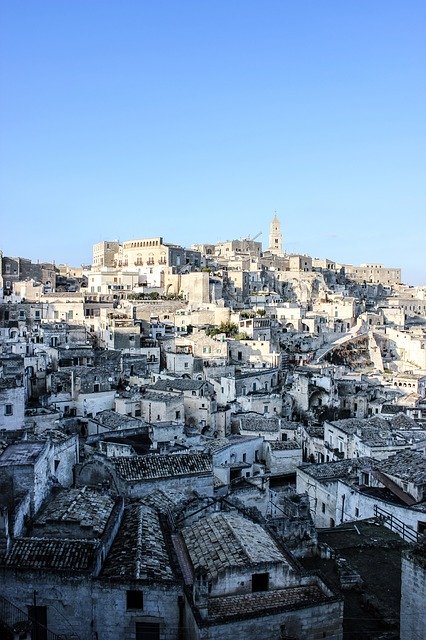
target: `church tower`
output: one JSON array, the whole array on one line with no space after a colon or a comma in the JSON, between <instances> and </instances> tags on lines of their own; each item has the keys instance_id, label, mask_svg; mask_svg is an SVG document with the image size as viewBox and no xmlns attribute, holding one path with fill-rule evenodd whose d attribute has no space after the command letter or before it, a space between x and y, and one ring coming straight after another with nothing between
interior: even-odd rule
<instances>
[{"instance_id":1,"label":"church tower","mask_svg":"<svg viewBox=\"0 0 426 640\"><path fill-rule=\"evenodd\" d=\"M276 255L281 256L283 255L282 240L282 235L280 222L275 212L275 214L270 224L269 240L269 244L268 251Z\"/></svg>"}]
</instances>

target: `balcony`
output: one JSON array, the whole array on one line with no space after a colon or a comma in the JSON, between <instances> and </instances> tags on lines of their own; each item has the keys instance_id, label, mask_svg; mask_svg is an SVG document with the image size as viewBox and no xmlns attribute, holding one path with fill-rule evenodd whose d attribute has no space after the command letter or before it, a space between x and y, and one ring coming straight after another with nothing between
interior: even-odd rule
<instances>
[{"instance_id":1,"label":"balcony","mask_svg":"<svg viewBox=\"0 0 426 640\"><path fill-rule=\"evenodd\" d=\"M344 451L339 451L339 449L338 448L334 448L330 443L326 442L324 442L324 447L329 451L339 460L345 459L345 455Z\"/></svg>"}]
</instances>

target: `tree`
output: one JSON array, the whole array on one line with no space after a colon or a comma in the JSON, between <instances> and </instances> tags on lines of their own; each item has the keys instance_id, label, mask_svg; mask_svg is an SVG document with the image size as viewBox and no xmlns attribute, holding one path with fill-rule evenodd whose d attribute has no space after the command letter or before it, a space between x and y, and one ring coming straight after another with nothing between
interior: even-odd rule
<instances>
[{"instance_id":1,"label":"tree","mask_svg":"<svg viewBox=\"0 0 426 640\"><path fill-rule=\"evenodd\" d=\"M227 338L228 337L233 337L238 334L238 327L235 323L227 322L220 322L222 323L218 326L211 327L206 330L206 334L211 337L221 334L225 334Z\"/></svg>"}]
</instances>

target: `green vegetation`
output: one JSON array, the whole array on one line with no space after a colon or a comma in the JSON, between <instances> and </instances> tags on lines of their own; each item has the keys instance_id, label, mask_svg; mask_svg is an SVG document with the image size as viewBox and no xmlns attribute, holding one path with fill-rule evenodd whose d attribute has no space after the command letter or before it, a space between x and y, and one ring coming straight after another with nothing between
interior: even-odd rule
<instances>
[{"instance_id":1,"label":"green vegetation","mask_svg":"<svg viewBox=\"0 0 426 640\"><path fill-rule=\"evenodd\" d=\"M221 322L220 326L215 326L211 327L206 330L206 334L211 337L221 334L225 334L227 338L228 337L235 337L238 333L238 327L235 323L227 322Z\"/></svg>"}]
</instances>

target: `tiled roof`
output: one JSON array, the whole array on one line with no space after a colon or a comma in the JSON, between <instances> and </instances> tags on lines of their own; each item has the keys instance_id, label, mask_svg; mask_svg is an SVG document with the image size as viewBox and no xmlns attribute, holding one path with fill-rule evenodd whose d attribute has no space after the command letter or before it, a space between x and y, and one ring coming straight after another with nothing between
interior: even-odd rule
<instances>
[{"instance_id":1,"label":"tiled roof","mask_svg":"<svg viewBox=\"0 0 426 640\"><path fill-rule=\"evenodd\" d=\"M315 437L320 439L324 439L324 426L314 425L306 425L308 426L304 426L304 429L307 434L312 437Z\"/></svg>"},{"instance_id":2,"label":"tiled roof","mask_svg":"<svg viewBox=\"0 0 426 640\"><path fill-rule=\"evenodd\" d=\"M165 390L176 390L181 391L194 390L198 390L202 388L207 382L203 380L200 381L191 379L177 378L178 379L163 380L159 379L153 387L154 389Z\"/></svg>"},{"instance_id":3,"label":"tiled roof","mask_svg":"<svg viewBox=\"0 0 426 640\"><path fill-rule=\"evenodd\" d=\"M142 499L143 504L151 507L162 513L166 513L171 509L175 508L180 499L180 494L175 496L173 491L166 493L160 489L156 489L150 493ZM172 496L176 498L174 501Z\"/></svg>"},{"instance_id":4,"label":"tiled roof","mask_svg":"<svg viewBox=\"0 0 426 640\"><path fill-rule=\"evenodd\" d=\"M93 541L81 540L57 539L25 538L16 538L5 560L6 567L32 570L57 571L89 571L92 567L98 543Z\"/></svg>"},{"instance_id":5,"label":"tiled roof","mask_svg":"<svg viewBox=\"0 0 426 640\"><path fill-rule=\"evenodd\" d=\"M154 509L141 502L130 505L126 508L121 526L105 562L101 575L114 579L169 581L174 579L166 546L158 515Z\"/></svg>"},{"instance_id":6,"label":"tiled roof","mask_svg":"<svg viewBox=\"0 0 426 640\"><path fill-rule=\"evenodd\" d=\"M244 436L237 434L235 434L228 437L219 438L208 441L205 445L205 450L213 454L235 445L239 445L253 441L258 440L259 436L254 435L248 436Z\"/></svg>"},{"instance_id":7,"label":"tiled roof","mask_svg":"<svg viewBox=\"0 0 426 640\"><path fill-rule=\"evenodd\" d=\"M286 609L292 609L303 608L313 606L327 601L328 598L317 585L308 585L308 586L296 587L257 593L251 593L238 595L210 598L208 602L208 615L210 621L220 622L234 618L240 618L271 614L275 611Z\"/></svg>"},{"instance_id":8,"label":"tiled roof","mask_svg":"<svg viewBox=\"0 0 426 640\"><path fill-rule=\"evenodd\" d=\"M88 487L84 487L80 489L71 489L63 490L50 501L47 506L37 518L35 522L35 527L41 527L52 524L58 525L79 524L83 531L92 532L98 536L102 534L106 525L115 503L113 498L108 494ZM60 526L55 528L60 536Z\"/></svg>"},{"instance_id":9,"label":"tiled roof","mask_svg":"<svg viewBox=\"0 0 426 640\"><path fill-rule=\"evenodd\" d=\"M167 405L171 405L176 404L182 402L182 394L178 395L175 393L159 392L161 391L147 389L141 397L141 401L157 402L161 402Z\"/></svg>"},{"instance_id":10,"label":"tiled roof","mask_svg":"<svg viewBox=\"0 0 426 640\"><path fill-rule=\"evenodd\" d=\"M392 428L397 429L414 429L419 427L415 420L401 412L400 411L389 420Z\"/></svg>"},{"instance_id":11,"label":"tiled roof","mask_svg":"<svg viewBox=\"0 0 426 640\"><path fill-rule=\"evenodd\" d=\"M47 445L44 443L39 443L21 442L23 443L10 444L3 452L0 457L0 466L21 465L33 465L37 460Z\"/></svg>"},{"instance_id":12,"label":"tiled roof","mask_svg":"<svg viewBox=\"0 0 426 640\"><path fill-rule=\"evenodd\" d=\"M280 429L280 420L278 417L266 418L257 414L252 413L250 414L237 414L234 416L234 420L240 422L240 428L245 431L266 432L278 432Z\"/></svg>"},{"instance_id":13,"label":"tiled roof","mask_svg":"<svg viewBox=\"0 0 426 640\"><path fill-rule=\"evenodd\" d=\"M275 441L270 443L271 449L279 451L280 450L297 450L302 448L301 445L297 441L293 440L288 440L286 441Z\"/></svg>"},{"instance_id":14,"label":"tiled roof","mask_svg":"<svg viewBox=\"0 0 426 640\"><path fill-rule=\"evenodd\" d=\"M406 481L421 485L426 483L426 458L421 452L412 450L405 450L397 453L384 460L377 463L377 467L384 473L394 476Z\"/></svg>"},{"instance_id":15,"label":"tiled roof","mask_svg":"<svg viewBox=\"0 0 426 640\"><path fill-rule=\"evenodd\" d=\"M63 443L75 437L75 434L69 434L59 429L46 429L40 433L27 435L27 442L43 442L50 441L54 443L59 444Z\"/></svg>"},{"instance_id":16,"label":"tiled roof","mask_svg":"<svg viewBox=\"0 0 426 640\"><path fill-rule=\"evenodd\" d=\"M303 471L315 478L319 480L348 479L356 476L361 469L370 467L374 462L373 458L365 457L356 458L319 464L305 464L299 467Z\"/></svg>"},{"instance_id":17,"label":"tiled roof","mask_svg":"<svg viewBox=\"0 0 426 640\"><path fill-rule=\"evenodd\" d=\"M392 414L405 413L407 410L407 408L403 406L395 404L386 404L386 403L382 405L382 407L381 414Z\"/></svg>"},{"instance_id":18,"label":"tiled roof","mask_svg":"<svg viewBox=\"0 0 426 640\"><path fill-rule=\"evenodd\" d=\"M253 564L286 562L283 555L267 532L258 524L237 515L225 513L214 513L213 515L203 518L194 524L183 529L182 533L194 570L202 569L206 572L208 577L213 577L230 567L247 567Z\"/></svg>"},{"instance_id":19,"label":"tiled roof","mask_svg":"<svg viewBox=\"0 0 426 640\"><path fill-rule=\"evenodd\" d=\"M145 422L140 419L135 418L131 416L120 414L113 410L104 410L97 414L95 419L99 422L104 426L110 429L118 429L135 428L140 427L146 424Z\"/></svg>"},{"instance_id":20,"label":"tiled roof","mask_svg":"<svg viewBox=\"0 0 426 640\"><path fill-rule=\"evenodd\" d=\"M128 481L145 480L178 476L206 474L211 473L212 469L212 463L210 455L199 453L187 454L160 455L152 454L144 456L139 456L116 458L111 460L115 467L119 475Z\"/></svg>"}]
</instances>

